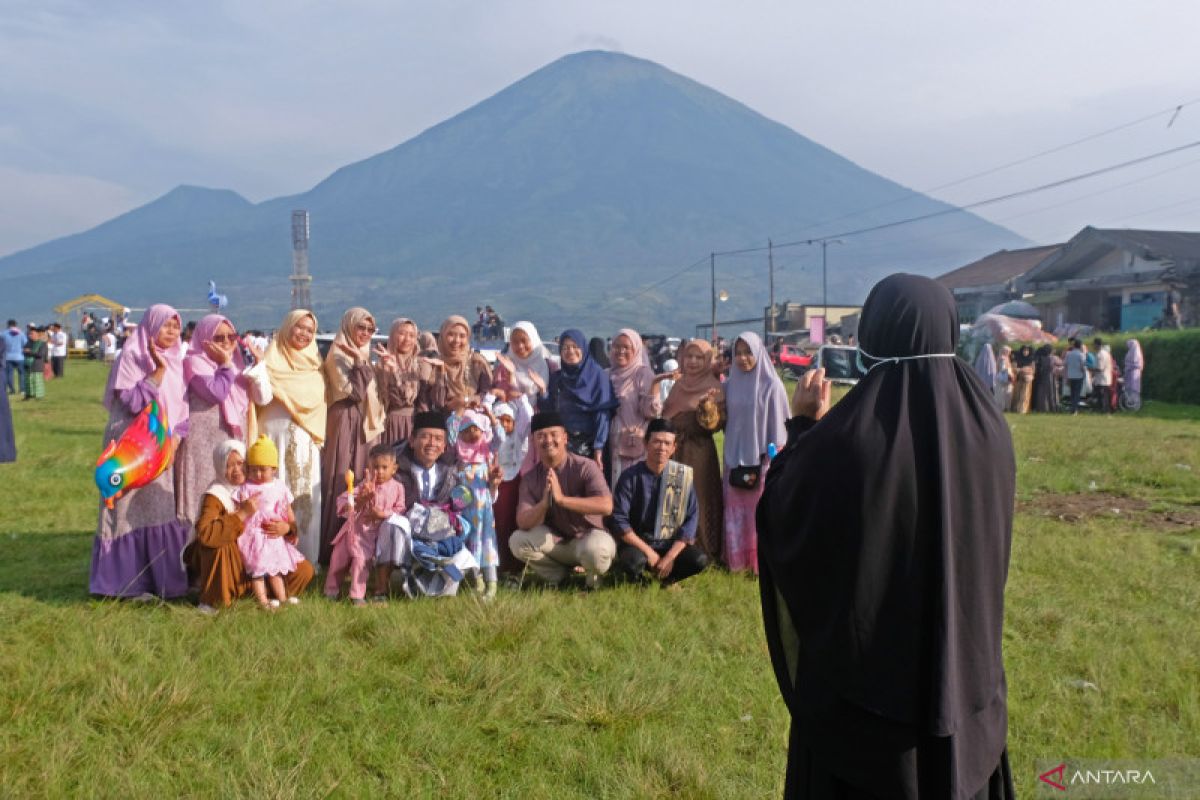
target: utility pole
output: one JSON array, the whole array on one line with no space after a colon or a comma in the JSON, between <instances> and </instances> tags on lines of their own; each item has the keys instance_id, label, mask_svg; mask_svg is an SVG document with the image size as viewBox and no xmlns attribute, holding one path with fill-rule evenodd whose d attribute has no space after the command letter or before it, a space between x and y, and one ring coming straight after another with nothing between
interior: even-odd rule
<instances>
[{"instance_id":1,"label":"utility pole","mask_svg":"<svg viewBox=\"0 0 1200 800\"><path fill-rule=\"evenodd\" d=\"M769 237L768 242L769 287L769 302L770 308L768 324L768 332L773 334L776 330L776 312L774 296L773 261L773 242Z\"/></svg>"},{"instance_id":2,"label":"utility pole","mask_svg":"<svg viewBox=\"0 0 1200 800\"><path fill-rule=\"evenodd\" d=\"M827 286L827 252L828 240L821 240L822 252L822 270L823 292L823 309L822 316L828 326L828 309Z\"/></svg>"},{"instance_id":3,"label":"utility pole","mask_svg":"<svg viewBox=\"0 0 1200 800\"><path fill-rule=\"evenodd\" d=\"M717 343L717 298L715 286L715 252L710 252L711 295L711 327L712 341L715 349Z\"/></svg>"}]
</instances>

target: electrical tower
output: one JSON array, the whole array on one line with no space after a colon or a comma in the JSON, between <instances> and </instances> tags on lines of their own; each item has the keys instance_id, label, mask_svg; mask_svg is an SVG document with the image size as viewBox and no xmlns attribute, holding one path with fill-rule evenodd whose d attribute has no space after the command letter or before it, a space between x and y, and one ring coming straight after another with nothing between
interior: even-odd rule
<instances>
[{"instance_id":1,"label":"electrical tower","mask_svg":"<svg viewBox=\"0 0 1200 800\"><path fill-rule=\"evenodd\" d=\"M311 310L312 305L310 288L312 279L309 273L308 251L309 247L309 213L305 210L294 210L292 214L291 222L293 251L293 273L290 279L292 284L291 304L292 310L299 309Z\"/></svg>"}]
</instances>

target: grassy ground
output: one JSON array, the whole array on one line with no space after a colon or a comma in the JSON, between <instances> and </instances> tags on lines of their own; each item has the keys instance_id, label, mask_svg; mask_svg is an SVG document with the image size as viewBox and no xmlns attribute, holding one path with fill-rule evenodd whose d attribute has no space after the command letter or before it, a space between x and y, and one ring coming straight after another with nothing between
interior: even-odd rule
<instances>
[{"instance_id":1,"label":"grassy ground","mask_svg":"<svg viewBox=\"0 0 1200 800\"><path fill-rule=\"evenodd\" d=\"M589 596L543 593L504 594L487 608L467 597L359 610L317 599L271 617L246 606L210 619L181 604L145 605L90 600L85 594L96 500L90 478L104 420L101 365L71 363L67 379L49 384L47 401L14 407L21 461L0 467L0 717L0 794L16 796L509 797L775 797L780 793L788 724L769 669L753 580L716 572L699 576L678 592L617 589ZM1200 408L1151 404L1136 417L1010 417L1019 460L1019 508L1008 594L1006 648L1011 708L1010 748L1020 791L1034 791L1037 760L1073 757L1155 758L1193 755L1200 737L1200 532Z\"/></svg>"}]
</instances>

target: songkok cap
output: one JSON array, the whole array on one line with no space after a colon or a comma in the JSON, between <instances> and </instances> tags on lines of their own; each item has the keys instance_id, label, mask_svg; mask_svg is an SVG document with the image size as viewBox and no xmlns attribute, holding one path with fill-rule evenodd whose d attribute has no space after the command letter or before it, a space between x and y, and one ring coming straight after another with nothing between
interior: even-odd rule
<instances>
[{"instance_id":1,"label":"songkok cap","mask_svg":"<svg viewBox=\"0 0 1200 800\"><path fill-rule=\"evenodd\" d=\"M414 414L413 419L413 427L414 431L422 429L434 428L446 431L447 418L445 414L435 411L427 411Z\"/></svg>"},{"instance_id":2,"label":"songkok cap","mask_svg":"<svg viewBox=\"0 0 1200 800\"><path fill-rule=\"evenodd\" d=\"M565 427L562 417L557 411L544 411L536 414L532 417L531 426L531 432L535 432L546 428L557 427Z\"/></svg>"},{"instance_id":3,"label":"songkok cap","mask_svg":"<svg viewBox=\"0 0 1200 800\"><path fill-rule=\"evenodd\" d=\"M647 425L645 434L647 441L651 435L657 433L668 433L675 434L676 430L671 422L664 418L654 418Z\"/></svg>"},{"instance_id":4,"label":"songkok cap","mask_svg":"<svg viewBox=\"0 0 1200 800\"><path fill-rule=\"evenodd\" d=\"M246 465L251 466L262 466L278 468L279 462L278 450L272 440L261 434L258 439L248 448L246 456Z\"/></svg>"}]
</instances>

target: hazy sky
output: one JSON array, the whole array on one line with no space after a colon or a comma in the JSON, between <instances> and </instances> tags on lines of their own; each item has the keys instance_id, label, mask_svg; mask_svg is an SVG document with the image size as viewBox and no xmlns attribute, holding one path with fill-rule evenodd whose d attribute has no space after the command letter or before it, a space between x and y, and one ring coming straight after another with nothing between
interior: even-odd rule
<instances>
[{"instance_id":1,"label":"hazy sky","mask_svg":"<svg viewBox=\"0 0 1200 800\"><path fill-rule=\"evenodd\" d=\"M1076 0L810 2L491 0L413 3L361 0L170 3L157 0L4 0L0 5L0 255L90 227L186 183L233 189L254 201L305 190L337 168L400 143L566 53L601 47L648 58L726 94L884 176L922 191L1192 101L1200 101L1200 3L1188 0L1123 3ZM1200 229L1200 151L1199 147L1168 158L978 212L1038 242L1063 240L1084 225ZM932 194L950 202L968 203L1200 140L1199 102L1184 108L1169 128L1169 113L1080 146Z\"/></svg>"}]
</instances>

